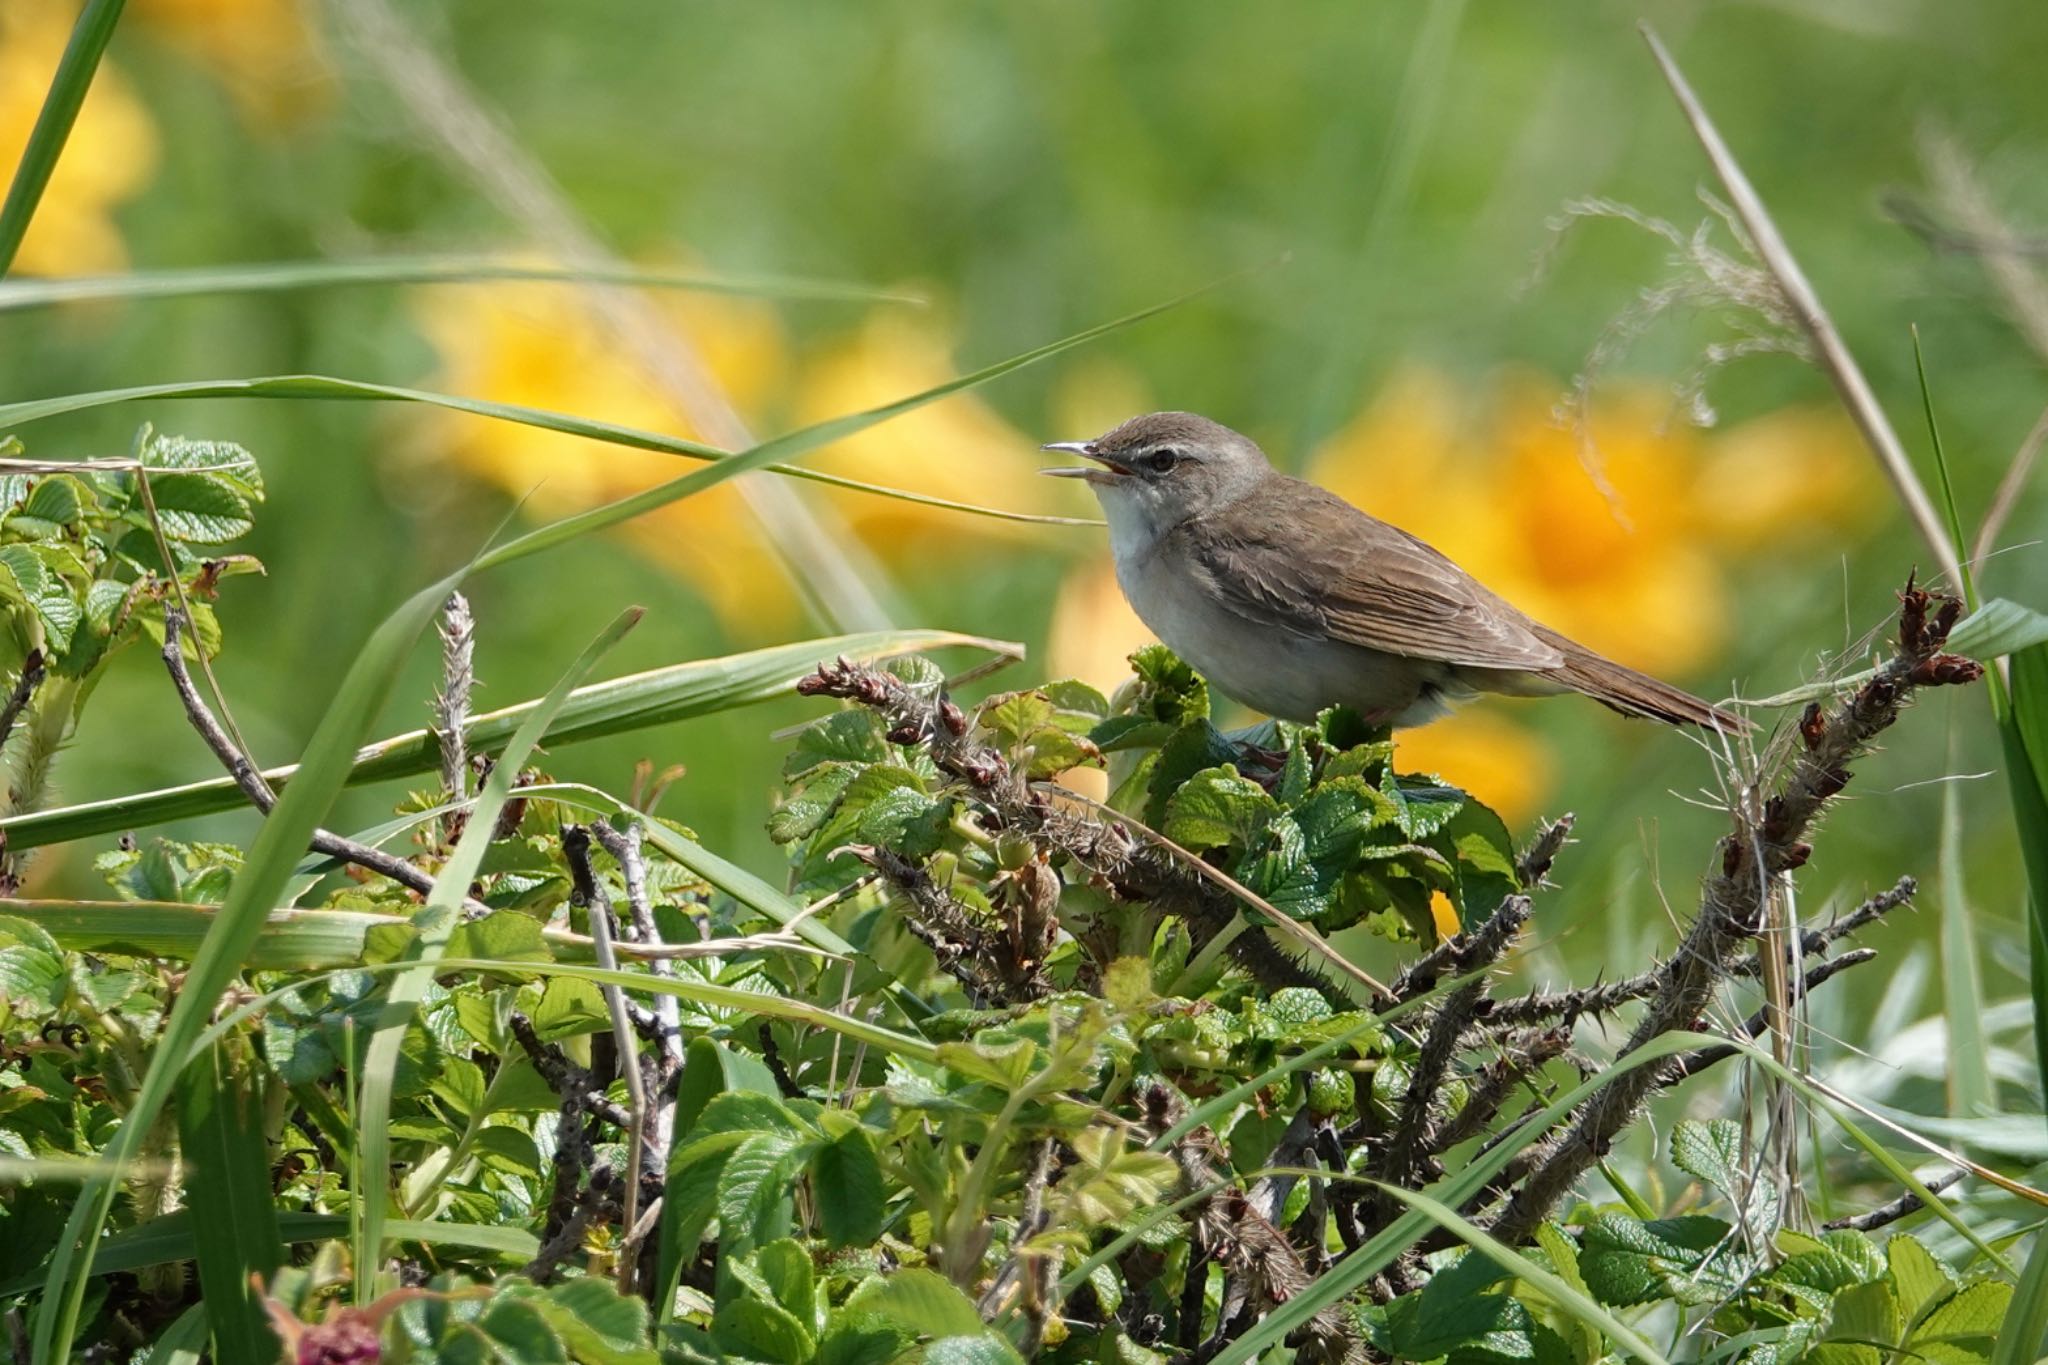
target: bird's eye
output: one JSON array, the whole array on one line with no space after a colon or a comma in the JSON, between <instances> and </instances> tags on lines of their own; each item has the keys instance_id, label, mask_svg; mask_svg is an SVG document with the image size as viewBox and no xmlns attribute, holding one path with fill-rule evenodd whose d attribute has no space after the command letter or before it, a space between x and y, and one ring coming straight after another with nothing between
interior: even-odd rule
<instances>
[{"instance_id":1,"label":"bird's eye","mask_svg":"<svg viewBox=\"0 0 2048 1365\"><path fill-rule=\"evenodd\" d=\"M1183 453L1176 448L1167 447L1157 449L1147 454L1142 461L1145 468L1150 472L1163 474L1172 470L1184 459Z\"/></svg>"}]
</instances>

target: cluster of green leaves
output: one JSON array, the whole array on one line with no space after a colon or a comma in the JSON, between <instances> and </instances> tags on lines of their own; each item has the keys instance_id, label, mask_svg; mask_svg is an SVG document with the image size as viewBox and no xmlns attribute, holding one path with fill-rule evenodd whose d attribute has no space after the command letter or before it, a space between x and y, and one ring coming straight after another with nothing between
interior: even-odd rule
<instances>
[{"instance_id":1,"label":"cluster of green leaves","mask_svg":"<svg viewBox=\"0 0 2048 1365\"><path fill-rule=\"evenodd\" d=\"M75 466L75 472L0 472L0 600L8 609L6 668L17 672L30 650L38 650L51 671L61 677L84 679L117 647L141 632L161 644L166 601L175 602L172 578L183 588L196 636L209 654L218 651L219 629L210 604L222 578L261 570L255 558L221 549L251 529L253 509L264 499L261 475L249 452L231 443L166 436L144 427L136 440L131 468L124 462ZM20 442L0 439L0 459L21 460Z\"/></svg>"},{"instance_id":2,"label":"cluster of green leaves","mask_svg":"<svg viewBox=\"0 0 2048 1365\"><path fill-rule=\"evenodd\" d=\"M1131 656L1134 677L1113 701L1070 679L992 699L977 714L978 737L1005 752L1015 770L1032 779L1053 778L1079 765L1108 767L1112 804L1191 852L1207 856L1282 913L1329 933L1364 922L1390 937L1430 943L1437 933L1431 898L1443 897L1464 926L1482 922L1518 884L1511 836L1497 813L1435 776L1399 773L1391 739L1337 707L1309 726L1275 721L1227 734L1214 725L1206 682L1164 646L1151 645ZM804 731L785 768L793 790L769 826L776 840L798 845L799 880L808 889L830 889L857 866L844 850L851 843L883 844L914 858L941 857L943 872L959 862L970 884L1013 869L1016 850L961 823L959 802L922 751L889 745L872 714L848 710ZM918 690L936 690L943 677L927 664L902 663L895 669Z\"/></svg>"},{"instance_id":3,"label":"cluster of green leaves","mask_svg":"<svg viewBox=\"0 0 2048 1365\"><path fill-rule=\"evenodd\" d=\"M1645 1218L1622 1207L1581 1206L1567 1223L1546 1225L1527 1257L1597 1306L1639 1315L1665 1310L1676 1331L1699 1337L1698 1360L1736 1365L1879 1365L1899 1358L1972 1365L1988 1362L2014 1296L2014 1284L1991 1275L1960 1276L1911 1234L1895 1234L1881 1242L1847 1229L1815 1236L1780 1225L1777 1190L1758 1175L1737 1123L1717 1120L1679 1123L1670 1141L1673 1162L1715 1196L1726 1217L1699 1209L1675 1217ZM1371 1314L1376 1345L1397 1359L1465 1365L1588 1365L1608 1357L1614 1345L1588 1317L1484 1255L1469 1251L1434 1272L1426 1285Z\"/></svg>"}]
</instances>

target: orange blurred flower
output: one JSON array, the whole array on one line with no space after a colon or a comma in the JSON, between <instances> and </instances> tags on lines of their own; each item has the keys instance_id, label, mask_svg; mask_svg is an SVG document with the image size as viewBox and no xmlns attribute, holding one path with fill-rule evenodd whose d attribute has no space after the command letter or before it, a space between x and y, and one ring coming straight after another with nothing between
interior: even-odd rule
<instances>
[{"instance_id":1,"label":"orange blurred flower","mask_svg":"<svg viewBox=\"0 0 2048 1365\"><path fill-rule=\"evenodd\" d=\"M129 258L113 213L149 183L157 168L159 146L154 123L116 65L102 60L16 258L14 269L22 273L56 275L104 272L124 268ZM77 15L78 5L57 0L9 0L0 6L0 167L18 165Z\"/></svg>"}]
</instances>

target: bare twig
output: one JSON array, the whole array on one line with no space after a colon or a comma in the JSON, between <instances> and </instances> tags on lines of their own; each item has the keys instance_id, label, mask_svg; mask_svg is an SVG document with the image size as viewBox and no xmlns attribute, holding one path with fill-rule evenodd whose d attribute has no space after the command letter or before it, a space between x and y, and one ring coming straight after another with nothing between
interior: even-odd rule
<instances>
[{"instance_id":1,"label":"bare twig","mask_svg":"<svg viewBox=\"0 0 2048 1365\"><path fill-rule=\"evenodd\" d=\"M611 1018L621 1071L630 1097L626 1183L622 1198L621 1221L629 1228L637 1222L639 1191L648 1135L649 1102L637 1037L621 988L608 982L601 987ZM591 833L586 826L565 825L560 841L572 876L572 903L585 908L599 966L617 972L619 963L612 946L610 901L590 862ZM637 1260L623 1256L617 1266L621 1293L632 1294Z\"/></svg>"},{"instance_id":2,"label":"bare twig","mask_svg":"<svg viewBox=\"0 0 2048 1365\"><path fill-rule=\"evenodd\" d=\"M1759 258L1773 274L1790 309L1811 342L1850 415L1938 562L1951 587L1963 584L1959 554L1888 417L1762 201L1672 57L1647 23L1639 26L1655 58L1722 185Z\"/></svg>"},{"instance_id":3,"label":"bare twig","mask_svg":"<svg viewBox=\"0 0 2048 1365\"><path fill-rule=\"evenodd\" d=\"M1867 1233L1896 1222L1925 1208L1926 1202L1917 1192L1909 1191L1863 1214L1836 1219L1822 1224L1825 1230L1851 1230ZM1953 1168L1922 1181L1929 1193L1940 1194L1963 1180L1970 1172L1963 1168Z\"/></svg>"},{"instance_id":4,"label":"bare twig","mask_svg":"<svg viewBox=\"0 0 2048 1365\"><path fill-rule=\"evenodd\" d=\"M183 660L182 633L185 623L181 610L167 604L165 614L165 641L161 656L191 724L257 809L266 816L276 804L276 797L263 775L218 722L196 688ZM309 839L309 848L326 856L363 867L426 897L433 890L434 878L408 860L320 828Z\"/></svg>"}]
</instances>

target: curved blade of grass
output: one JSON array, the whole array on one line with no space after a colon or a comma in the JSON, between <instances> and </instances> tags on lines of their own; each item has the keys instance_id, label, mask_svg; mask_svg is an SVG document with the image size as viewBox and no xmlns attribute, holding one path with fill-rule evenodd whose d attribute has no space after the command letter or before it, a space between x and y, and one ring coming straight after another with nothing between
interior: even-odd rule
<instances>
[{"instance_id":1,"label":"curved blade of grass","mask_svg":"<svg viewBox=\"0 0 2048 1365\"><path fill-rule=\"evenodd\" d=\"M88 0L75 24L0 209L0 277L10 270L73 126L124 7L124 0Z\"/></svg>"},{"instance_id":2,"label":"curved blade of grass","mask_svg":"<svg viewBox=\"0 0 2048 1365\"><path fill-rule=\"evenodd\" d=\"M0 916L23 919L43 929L65 950L185 962L196 954L219 911L219 905L165 902L14 900L0 899ZM408 927L412 917L398 914L330 909L305 909L288 906L272 910L243 967L248 971L282 970L291 971L321 970L361 965L370 929ZM558 926L546 925L540 929L543 940L566 961L580 961L593 954L591 939ZM671 955L618 942L613 949L625 959ZM532 789L518 788L514 796L538 794ZM820 952L843 957L839 950L816 948Z\"/></svg>"},{"instance_id":3,"label":"curved blade of grass","mask_svg":"<svg viewBox=\"0 0 2048 1365\"><path fill-rule=\"evenodd\" d=\"M1625 1352L1648 1365L1668 1365L1667 1358L1648 1341L1583 1292L1529 1258L1520 1255L1443 1204L1423 1194L1374 1180L1364 1182L1421 1214L1438 1227L1455 1236L1515 1278L1538 1290L1562 1312L1608 1336Z\"/></svg>"},{"instance_id":4,"label":"curved blade of grass","mask_svg":"<svg viewBox=\"0 0 2048 1365\"><path fill-rule=\"evenodd\" d=\"M264 293L345 286L516 281L576 284L597 283L807 301L834 301L925 305L921 296L845 283L775 275L733 276L658 267L591 265L559 267L519 263L489 256L452 254L267 262L0 282L0 313L82 301L151 299L235 293Z\"/></svg>"},{"instance_id":5,"label":"curved blade of grass","mask_svg":"<svg viewBox=\"0 0 2048 1365\"><path fill-rule=\"evenodd\" d=\"M680 664L576 688L541 741L550 748L631 732L784 696L821 661L839 656L873 662L933 649L960 647L983 649L1005 659L1023 658L1023 645L945 631L889 630L835 636ZM246 795L226 776L163 789L0 819L0 834L16 849L141 828L246 806ZM431 731L418 728L359 749L345 782L354 785L415 776L437 770L440 750ZM467 749L477 753L496 752L540 703L536 699L472 717L465 731ZM283 765L264 772L273 787L284 785L299 771L298 765Z\"/></svg>"},{"instance_id":6,"label":"curved blade of grass","mask_svg":"<svg viewBox=\"0 0 2048 1365\"><path fill-rule=\"evenodd\" d=\"M119 1164L133 1159L161 1110L220 996L261 934L268 913L291 876L309 840L345 781L357 745L377 716L407 654L449 594L469 571L467 567L411 597L373 632L338 689L308 747L296 781L287 785L254 841L164 1023L149 1068L104 1155ZM83 1189L49 1265L33 1345L34 1365L59 1365L70 1357L96 1248L117 1189L113 1181L97 1180Z\"/></svg>"},{"instance_id":7,"label":"curved blade of grass","mask_svg":"<svg viewBox=\"0 0 2048 1365\"><path fill-rule=\"evenodd\" d=\"M109 1234L100 1244L94 1270L100 1274L124 1273L153 1266L194 1260L197 1245L190 1207ZM393 1219L387 1226L392 1237L398 1241L490 1252L518 1261L530 1260L539 1250L539 1239L524 1229L510 1226ZM281 1240L290 1245L336 1240L349 1234L347 1215L278 1210L276 1217ZM42 1282L39 1271L0 1283L0 1300L28 1294Z\"/></svg>"},{"instance_id":8,"label":"curved blade of grass","mask_svg":"<svg viewBox=\"0 0 2048 1365\"><path fill-rule=\"evenodd\" d=\"M590 643L521 724L483 786L453 852L435 878L424 907L414 919L420 929L407 949L402 969L391 980L366 1053L357 1119L363 1186L355 1191L355 1295L360 1306L378 1297L391 1173L389 1119L401 1045L417 1004L422 999L460 915L460 908L494 838L496 824L521 768L570 694L605 654L641 619L644 610L635 606L620 614Z\"/></svg>"},{"instance_id":9,"label":"curved blade of grass","mask_svg":"<svg viewBox=\"0 0 2048 1365\"><path fill-rule=\"evenodd\" d=\"M529 426L614 445L709 461L733 458L728 451L684 438L560 412L372 382L317 375L301 374L146 385L80 393L0 405L0 431L58 415L132 402L210 398L256 398L413 403ZM977 505L771 461L761 466L766 472L951 511L1021 523L1088 526L1102 523L1089 519L1016 512Z\"/></svg>"},{"instance_id":10,"label":"curved blade of grass","mask_svg":"<svg viewBox=\"0 0 2048 1365\"><path fill-rule=\"evenodd\" d=\"M216 1361L221 1365L276 1365L282 1346L264 1308L251 1289L251 1276L268 1285L285 1256L272 1199L269 1154L258 1105L246 1074L235 1075L226 1046L216 1045L201 1062L183 1070L178 1087L179 1152L190 1206L207 1210L208 1216L194 1223L195 1256Z\"/></svg>"},{"instance_id":11,"label":"curved blade of grass","mask_svg":"<svg viewBox=\"0 0 2048 1365\"><path fill-rule=\"evenodd\" d=\"M1218 286L1211 285L1046 344L908 396L863 411L832 418L774 438L694 472L614 502L571 515L520 536L484 555L478 566L494 567L624 521L704 490L735 476L808 453L961 391L965 391L1170 310ZM0 409L0 427L5 425L4 409Z\"/></svg>"}]
</instances>

